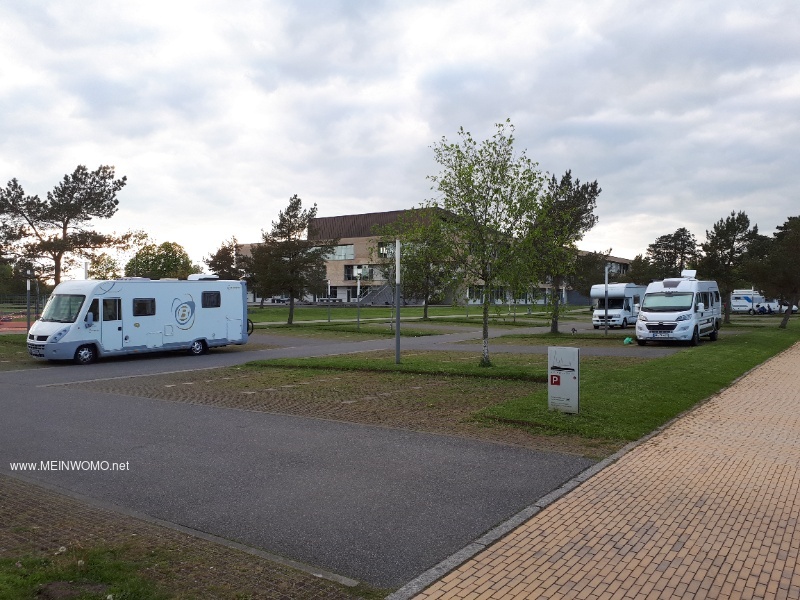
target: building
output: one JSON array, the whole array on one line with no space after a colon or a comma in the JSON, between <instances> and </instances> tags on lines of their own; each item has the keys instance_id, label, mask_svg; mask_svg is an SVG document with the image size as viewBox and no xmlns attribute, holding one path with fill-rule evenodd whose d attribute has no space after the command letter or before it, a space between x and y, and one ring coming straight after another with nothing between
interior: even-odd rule
<instances>
[{"instance_id":1,"label":"building","mask_svg":"<svg viewBox=\"0 0 800 600\"><path fill-rule=\"evenodd\" d=\"M393 302L393 292L388 281L376 264L376 254L385 256L387 249L381 247L375 233L376 228L394 224L409 210L394 211L313 218L309 224L308 240L321 240L338 239L339 243L326 261L327 276L330 292L325 296L308 298L304 300L313 301L356 302L358 298L365 304L384 304ZM524 304L532 303L543 304L550 290L550 284L541 283L536 294L516 298L517 303ZM630 265L630 259L609 256L610 276L625 275ZM562 300L567 303L580 305L592 303L589 299L570 290L562 290ZM468 288L466 300L472 304L481 304L482 285L473 285ZM505 290L495 290L495 303L505 303L510 300ZM241 253L247 255L252 244L243 244L240 249ZM284 298L274 298L274 302L283 302Z\"/></svg>"}]
</instances>

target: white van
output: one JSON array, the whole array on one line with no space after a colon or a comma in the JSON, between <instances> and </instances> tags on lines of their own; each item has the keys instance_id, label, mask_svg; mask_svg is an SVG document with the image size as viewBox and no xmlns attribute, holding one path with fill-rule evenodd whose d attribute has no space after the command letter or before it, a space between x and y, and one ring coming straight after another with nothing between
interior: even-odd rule
<instances>
[{"instance_id":1,"label":"white van","mask_svg":"<svg viewBox=\"0 0 800 600\"><path fill-rule=\"evenodd\" d=\"M787 309L788 303L781 303L777 299L765 298L761 292L753 289L739 289L732 292L730 300L731 306L731 311L735 313L761 314L768 313L782 313ZM797 312L797 306L792 307L793 312Z\"/></svg>"},{"instance_id":2,"label":"white van","mask_svg":"<svg viewBox=\"0 0 800 600\"><path fill-rule=\"evenodd\" d=\"M649 283L640 310L636 326L636 337L639 345L645 345L647 341L677 340L689 342L693 345L697 345L702 337L706 336L712 341L716 341L722 320L722 304L719 289L716 282L697 280L695 270L684 270L680 277Z\"/></svg>"},{"instance_id":3,"label":"white van","mask_svg":"<svg viewBox=\"0 0 800 600\"><path fill-rule=\"evenodd\" d=\"M86 280L61 282L54 290L39 319L32 326L28 334L27 345L30 356L52 360L72 360L80 364L89 364L99 357L168 350L186 350L195 355L203 354L212 347L246 343L248 338L246 287L245 282L220 280L207 276L194 277L190 280L151 280L143 277L104 281Z\"/></svg>"},{"instance_id":4,"label":"white van","mask_svg":"<svg viewBox=\"0 0 800 600\"><path fill-rule=\"evenodd\" d=\"M624 328L635 323L638 315L638 309L647 287L629 283L609 283L608 288L608 304L606 308L606 284L594 284L590 291L590 296L595 302L596 306L593 312L592 321L594 329L598 329L606 324L606 314L608 318L608 326Z\"/></svg>"}]
</instances>

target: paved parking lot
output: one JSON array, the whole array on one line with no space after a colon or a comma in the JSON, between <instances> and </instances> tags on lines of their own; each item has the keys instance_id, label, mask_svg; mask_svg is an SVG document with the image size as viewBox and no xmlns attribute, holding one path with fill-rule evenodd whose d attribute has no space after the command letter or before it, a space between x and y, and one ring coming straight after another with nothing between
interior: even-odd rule
<instances>
[{"instance_id":1,"label":"paved parking lot","mask_svg":"<svg viewBox=\"0 0 800 600\"><path fill-rule=\"evenodd\" d=\"M453 437L324 420L179 403L90 391L59 385L64 382L211 367L254 358L253 353L108 361L87 367L64 366L0 373L3 418L0 422L0 466L5 472L11 461L98 460L129 463L131 470L116 472L55 471L28 473L28 477L98 501L243 543L382 587L399 587L593 463L585 458ZM305 352L323 352L318 346Z\"/></svg>"}]
</instances>

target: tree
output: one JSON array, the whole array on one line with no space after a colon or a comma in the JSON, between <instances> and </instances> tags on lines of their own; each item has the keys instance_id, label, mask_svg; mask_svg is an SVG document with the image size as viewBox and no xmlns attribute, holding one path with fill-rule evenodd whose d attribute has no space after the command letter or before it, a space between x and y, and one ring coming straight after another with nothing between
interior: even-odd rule
<instances>
[{"instance_id":1,"label":"tree","mask_svg":"<svg viewBox=\"0 0 800 600\"><path fill-rule=\"evenodd\" d=\"M88 274L91 279L106 280L116 279L120 278L121 269L118 260L107 253L103 252L92 257L89 267Z\"/></svg>"},{"instance_id":2,"label":"tree","mask_svg":"<svg viewBox=\"0 0 800 600\"><path fill-rule=\"evenodd\" d=\"M604 252L579 252L575 259L574 268L573 272L567 276L567 284L574 290L586 297L590 296L592 286L605 281L605 269L611 249Z\"/></svg>"},{"instance_id":3,"label":"tree","mask_svg":"<svg viewBox=\"0 0 800 600\"><path fill-rule=\"evenodd\" d=\"M149 244L140 249L125 266L125 276L147 277L152 279L173 278L186 279L188 275L202 272L201 268L192 264L188 255L182 246L173 242L165 242L159 245Z\"/></svg>"},{"instance_id":4,"label":"tree","mask_svg":"<svg viewBox=\"0 0 800 600\"><path fill-rule=\"evenodd\" d=\"M239 245L235 236L229 240L223 242L219 249L204 260L210 271L221 279L230 280L239 280L245 276L244 264L242 258L239 253Z\"/></svg>"},{"instance_id":5,"label":"tree","mask_svg":"<svg viewBox=\"0 0 800 600\"><path fill-rule=\"evenodd\" d=\"M576 243L596 224L598 219L594 213L597 198L601 191L597 181L581 184L579 179L573 180L569 169L559 180L553 175L549 181L537 224L535 254L544 263L552 285L551 322L551 333L558 333L560 302L559 288L563 286L567 277L575 272L578 253Z\"/></svg>"},{"instance_id":6,"label":"tree","mask_svg":"<svg viewBox=\"0 0 800 600\"><path fill-rule=\"evenodd\" d=\"M750 221L745 213L732 211L729 216L716 222L710 231L706 230L706 240L701 246L703 253L698 265L704 278L717 280L725 305L724 323L730 323L730 305L729 298L735 287L743 281L743 269L748 250L758 232L757 225L750 229Z\"/></svg>"},{"instance_id":7,"label":"tree","mask_svg":"<svg viewBox=\"0 0 800 600\"><path fill-rule=\"evenodd\" d=\"M699 257L697 239L685 228L680 228L673 233L658 237L653 244L648 245L647 256L653 267L657 279L663 279L677 276L684 270L697 263Z\"/></svg>"},{"instance_id":8,"label":"tree","mask_svg":"<svg viewBox=\"0 0 800 600\"><path fill-rule=\"evenodd\" d=\"M659 272L648 257L640 254L635 257L631 262L627 274L618 278L620 282L628 282L642 285L646 285L653 281L664 278L659 276Z\"/></svg>"},{"instance_id":9,"label":"tree","mask_svg":"<svg viewBox=\"0 0 800 600\"><path fill-rule=\"evenodd\" d=\"M745 266L746 271L758 287L764 294L777 297L781 300L789 304L779 327L785 330L792 312L791 308L796 305L800 305L800 216L789 217L784 224L778 227L771 240L766 244L761 239L762 247L766 245L766 252L760 255L752 256Z\"/></svg>"},{"instance_id":10,"label":"tree","mask_svg":"<svg viewBox=\"0 0 800 600\"><path fill-rule=\"evenodd\" d=\"M32 259L44 259L52 261L53 277L56 284L60 282L64 268L74 263L73 255L87 257L92 250L110 247L119 241L113 236L102 234L90 228L92 218L107 219L116 214L118 203L117 194L126 184L126 176L116 180L114 166L101 166L91 173L84 165L79 165L71 175L65 175L62 181L42 200L37 196L27 196L17 179L12 179L4 190L0 191L0 213L7 215L13 226L19 227L28 240L24 244L25 254Z\"/></svg>"},{"instance_id":11,"label":"tree","mask_svg":"<svg viewBox=\"0 0 800 600\"><path fill-rule=\"evenodd\" d=\"M295 194L290 198L288 207L279 213L278 220L272 222L272 230L268 233L262 231L263 243L251 246L251 258L248 262L249 270L253 275L256 291L262 296L285 294L289 296L289 314L287 323L291 325L293 321L295 299L299 299L308 294L325 294L327 279L325 257L333 252L338 240L307 240L307 231L310 220L316 217L317 209L316 203L309 210L302 210L302 200Z\"/></svg>"},{"instance_id":12,"label":"tree","mask_svg":"<svg viewBox=\"0 0 800 600\"><path fill-rule=\"evenodd\" d=\"M376 229L377 238L377 246L370 248L370 254L377 267L383 272L390 284L394 286L395 258L395 239L401 239L401 271L402 289L404 297L423 301L423 319L428 319L428 306L434 300L442 297L453 290L459 272L447 260L447 250L442 232L443 220L447 216L440 211L421 209L414 209L403 214L396 222Z\"/></svg>"},{"instance_id":13,"label":"tree","mask_svg":"<svg viewBox=\"0 0 800 600\"><path fill-rule=\"evenodd\" d=\"M505 284L504 277L513 265L520 265L523 258L521 250L532 233L540 210L539 194L543 184L543 177L536 164L527 157L524 151L517 156L514 151L514 127L508 121L496 125L496 131L492 138L479 143L462 126L459 130L460 143L450 143L444 138L433 147L435 159L442 171L429 177L440 197L427 203L429 207L439 208L452 213L453 217L442 222L442 234L451 264L458 265L467 279L482 283L483 345L481 365L490 366L488 339L488 319L493 290ZM530 262L532 257L527 255L526 260Z\"/></svg>"}]
</instances>

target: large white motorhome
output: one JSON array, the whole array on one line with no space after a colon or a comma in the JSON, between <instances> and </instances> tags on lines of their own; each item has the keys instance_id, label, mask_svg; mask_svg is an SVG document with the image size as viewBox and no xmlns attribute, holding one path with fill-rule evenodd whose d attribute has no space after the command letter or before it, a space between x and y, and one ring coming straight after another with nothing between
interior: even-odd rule
<instances>
[{"instance_id":1,"label":"large white motorhome","mask_svg":"<svg viewBox=\"0 0 800 600\"><path fill-rule=\"evenodd\" d=\"M244 282L220 280L207 276L191 276L190 280L152 280L145 278L131 278L116 280L82 280L62 282L54 290L39 319L32 326L28 334L27 344L29 355L52 360L73 360L77 363L89 364L99 357L169 350L184 350L196 355L205 353L209 348L246 343L248 338L246 287Z\"/></svg>"},{"instance_id":2,"label":"large white motorhome","mask_svg":"<svg viewBox=\"0 0 800 600\"><path fill-rule=\"evenodd\" d=\"M657 341L672 340L687 341L696 346L702 337L707 336L712 341L716 341L722 318L722 304L719 289L716 282L697 280L695 270L684 270L680 277L649 283L640 310L636 326L636 337L639 345L645 345L647 341Z\"/></svg>"},{"instance_id":3,"label":"large white motorhome","mask_svg":"<svg viewBox=\"0 0 800 600\"><path fill-rule=\"evenodd\" d=\"M592 322L595 329L606 325L606 314L608 319L608 326L624 328L635 323L638 315L638 309L647 287L629 283L608 283L608 304L606 308L606 284L593 285L590 292L590 297L597 302L593 313Z\"/></svg>"}]
</instances>

